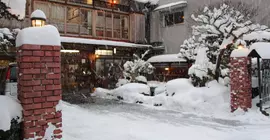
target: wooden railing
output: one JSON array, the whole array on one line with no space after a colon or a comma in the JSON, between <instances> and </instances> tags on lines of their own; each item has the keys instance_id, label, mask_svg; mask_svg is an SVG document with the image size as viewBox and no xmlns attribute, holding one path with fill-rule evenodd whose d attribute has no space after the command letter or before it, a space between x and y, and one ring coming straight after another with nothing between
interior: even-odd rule
<instances>
[{"instance_id":1,"label":"wooden railing","mask_svg":"<svg viewBox=\"0 0 270 140\"><path fill-rule=\"evenodd\" d=\"M94 7L98 7L103 8L115 10L125 12L130 12L130 7L126 5L116 4L104 1L98 0L93 0L93 3L91 4L87 3L87 1L85 0L68 0L68 2L79 4L86 5L90 5Z\"/></svg>"}]
</instances>

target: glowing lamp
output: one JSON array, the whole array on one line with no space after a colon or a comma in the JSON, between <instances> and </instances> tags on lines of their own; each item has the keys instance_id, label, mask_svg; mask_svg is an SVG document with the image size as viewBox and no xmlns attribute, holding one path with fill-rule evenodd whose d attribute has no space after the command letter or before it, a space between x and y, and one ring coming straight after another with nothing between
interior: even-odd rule
<instances>
[{"instance_id":1,"label":"glowing lamp","mask_svg":"<svg viewBox=\"0 0 270 140\"><path fill-rule=\"evenodd\" d=\"M237 47L239 48L237 49L243 49L244 47L245 46L240 43Z\"/></svg>"},{"instance_id":2,"label":"glowing lamp","mask_svg":"<svg viewBox=\"0 0 270 140\"><path fill-rule=\"evenodd\" d=\"M41 27L45 25L46 21L46 16L44 12L38 9L39 10L35 10L31 15L31 23L32 27Z\"/></svg>"},{"instance_id":3,"label":"glowing lamp","mask_svg":"<svg viewBox=\"0 0 270 140\"><path fill-rule=\"evenodd\" d=\"M169 68L165 68L166 71L169 71Z\"/></svg>"}]
</instances>

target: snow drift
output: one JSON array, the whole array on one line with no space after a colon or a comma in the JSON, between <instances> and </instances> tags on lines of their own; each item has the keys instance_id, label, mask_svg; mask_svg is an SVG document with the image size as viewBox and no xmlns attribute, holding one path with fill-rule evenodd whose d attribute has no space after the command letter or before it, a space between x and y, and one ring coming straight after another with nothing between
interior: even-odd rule
<instances>
[{"instance_id":1,"label":"snow drift","mask_svg":"<svg viewBox=\"0 0 270 140\"><path fill-rule=\"evenodd\" d=\"M11 120L16 118L19 117L18 123L19 121L20 123L22 116L21 111L22 113L22 108L19 102L11 97L5 96L0 95L0 111L1 109L0 118L0 130L2 130L6 131L10 129L11 124Z\"/></svg>"}]
</instances>

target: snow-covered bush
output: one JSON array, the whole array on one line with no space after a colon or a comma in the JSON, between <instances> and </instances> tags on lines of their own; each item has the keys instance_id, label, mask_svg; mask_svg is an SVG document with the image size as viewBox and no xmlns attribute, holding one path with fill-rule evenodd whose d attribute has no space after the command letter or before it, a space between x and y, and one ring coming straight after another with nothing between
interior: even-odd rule
<instances>
[{"instance_id":1,"label":"snow-covered bush","mask_svg":"<svg viewBox=\"0 0 270 140\"><path fill-rule=\"evenodd\" d=\"M236 48L237 40L243 39L243 36L256 32L263 31L268 32L270 31L268 27L255 24L250 21L250 13L242 13L236 9L231 5L222 4L216 7L206 7L199 13L191 16L196 24L192 27L193 31L193 37L185 41L180 50L181 57L187 58L193 60L194 56L191 57L190 52L192 52L194 55L199 54L197 49L201 47L202 48L206 48L206 55L208 59L204 59L205 62L203 66L195 63L195 66L191 68L189 73L195 86L204 86L208 82L214 79L224 81L223 79L228 79L229 58L232 51ZM204 71L207 76L203 76L196 75L199 73L193 69L203 67ZM201 57L195 60L201 61ZM198 52L194 54L193 52Z\"/></svg>"},{"instance_id":2,"label":"snow-covered bush","mask_svg":"<svg viewBox=\"0 0 270 140\"><path fill-rule=\"evenodd\" d=\"M116 87L119 87L124 85L130 83L127 79L118 79L118 82L116 83Z\"/></svg>"},{"instance_id":3,"label":"snow-covered bush","mask_svg":"<svg viewBox=\"0 0 270 140\"><path fill-rule=\"evenodd\" d=\"M7 52L9 49L9 47L14 47L15 45L15 38L17 34L17 30L10 31L8 28L0 28L0 51L2 51Z\"/></svg>"},{"instance_id":4,"label":"snow-covered bush","mask_svg":"<svg viewBox=\"0 0 270 140\"><path fill-rule=\"evenodd\" d=\"M143 60L146 54L147 55L149 52L149 50L147 51L140 57L138 55L134 54L134 60L132 61L127 61L124 65L124 69L123 74L125 78L129 78L131 82L135 81L135 78L142 75L143 74L152 74L154 70L154 67L148 62L144 60Z\"/></svg>"},{"instance_id":5,"label":"snow-covered bush","mask_svg":"<svg viewBox=\"0 0 270 140\"><path fill-rule=\"evenodd\" d=\"M137 76L135 79L136 83L140 83L147 84L147 80L145 76Z\"/></svg>"},{"instance_id":6,"label":"snow-covered bush","mask_svg":"<svg viewBox=\"0 0 270 140\"><path fill-rule=\"evenodd\" d=\"M190 79L186 79L182 78L184 79L175 79L167 82L166 85L166 95L169 96L173 96L177 93L179 92L183 92L183 93L187 92L193 88L194 88L194 87L190 81L188 80Z\"/></svg>"},{"instance_id":7,"label":"snow-covered bush","mask_svg":"<svg viewBox=\"0 0 270 140\"><path fill-rule=\"evenodd\" d=\"M0 111L1 109L0 118L0 139L3 140L19 140L20 132L21 132L20 128L20 124L22 117L22 113L21 115L22 109L22 108L20 104L14 99L10 97L6 96L1 96L0 94Z\"/></svg>"},{"instance_id":8,"label":"snow-covered bush","mask_svg":"<svg viewBox=\"0 0 270 140\"><path fill-rule=\"evenodd\" d=\"M111 98L115 99L115 98L120 100L124 100L125 102L134 103L142 103L144 100L145 96L150 96L150 88L148 85L137 83L129 83L112 90L110 90L99 88L98 87L93 95L94 96L96 96L106 98Z\"/></svg>"}]
</instances>

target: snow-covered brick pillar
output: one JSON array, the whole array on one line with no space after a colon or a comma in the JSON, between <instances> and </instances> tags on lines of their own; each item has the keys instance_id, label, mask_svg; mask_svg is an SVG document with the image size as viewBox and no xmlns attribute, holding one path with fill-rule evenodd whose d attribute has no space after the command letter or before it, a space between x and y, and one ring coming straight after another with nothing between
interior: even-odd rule
<instances>
[{"instance_id":1,"label":"snow-covered brick pillar","mask_svg":"<svg viewBox=\"0 0 270 140\"><path fill-rule=\"evenodd\" d=\"M247 112L248 108L251 108L252 99L251 70L251 58L247 57L249 50L247 49L237 49L232 52L230 60L230 75L231 83L230 81L231 91L231 111L233 112L238 109L242 109Z\"/></svg>"},{"instance_id":2,"label":"snow-covered brick pillar","mask_svg":"<svg viewBox=\"0 0 270 140\"><path fill-rule=\"evenodd\" d=\"M62 139L62 114L59 108L59 103L60 105L62 97L61 80L61 59L60 48L61 50L60 36L58 30L53 26L48 25L43 27L34 27L26 28L19 32L16 42L17 50L18 76L18 93L23 109L23 137L25 140L30 139L41 140Z\"/></svg>"}]
</instances>

